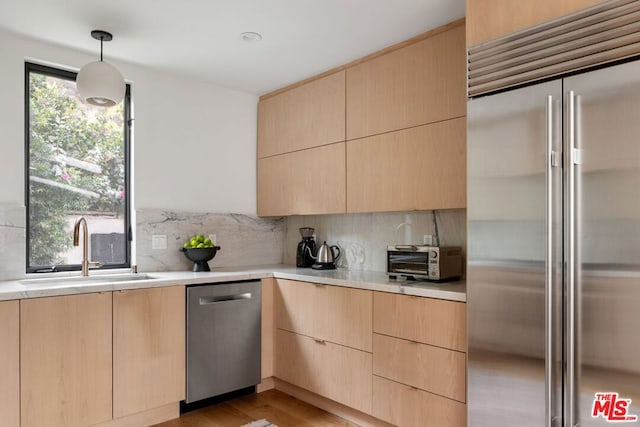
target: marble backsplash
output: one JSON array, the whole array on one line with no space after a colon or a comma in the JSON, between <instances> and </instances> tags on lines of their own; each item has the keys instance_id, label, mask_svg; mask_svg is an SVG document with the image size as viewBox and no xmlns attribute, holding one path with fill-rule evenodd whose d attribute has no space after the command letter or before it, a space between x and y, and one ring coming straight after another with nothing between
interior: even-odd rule
<instances>
[{"instance_id":1,"label":"marble backsplash","mask_svg":"<svg viewBox=\"0 0 640 427\"><path fill-rule=\"evenodd\" d=\"M286 217L284 253L284 263L295 264L297 243L301 240L299 227L315 227L316 240L319 246L325 239L329 245L338 245L343 255L338 259L337 266L354 270L386 271L386 249L388 244L423 244L423 235L435 235L436 223L441 246L461 246L466 255L466 209L435 211L435 223L433 211L420 211L393 213L375 213L297 216Z\"/></svg>"},{"instance_id":2,"label":"marble backsplash","mask_svg":"<svg viewBox=\"0 0 640 427\"><path fill-rule=\"evenodd\" d=\"M8 280L21 278L25 276L26 237L26 228L25 207L18 205L0 204L0 280Z\"/></svg>"},{"instance_id":3,"label":"marble backsplash","mask_svg":"<svg viewBox=\"0 0 640 427\"><path fill-rule=\"evenodd\" d=\"M136 215L136 261L139 271L179 271L190 270L193 265L179 250L188 237L198 234L208 235L214 233L217 237L217 244L222 248L209 263L210 267L235 267L253 265L280 264L283 260L283 249L285 222L283 218L273 219L237 214L199 213L158 210L137 210ZM152 249L152 238L154 234L167 236L167 249Z\"/></svg>"}]
</instances>

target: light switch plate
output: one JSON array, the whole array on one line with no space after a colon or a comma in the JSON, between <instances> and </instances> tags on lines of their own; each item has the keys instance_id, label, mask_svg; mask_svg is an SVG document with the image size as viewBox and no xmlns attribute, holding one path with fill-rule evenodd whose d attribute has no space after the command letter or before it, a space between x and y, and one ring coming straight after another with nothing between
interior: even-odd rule
<instances>
[{"instance_id":1,"label":"light switch plate","mask_svg":"<svg viewBox=\"0 0 640 427\"><path fill-rule=\"evenodd\" d=\"M433 243L433 236L431 235L423 235L423 244L426 245L432 245Z\"/></svg>"},{"instance_id":2,"label":"light switch plate","mask_svg":"<svg viewBox=\"0 0 640 427\"><path fill-rule=\"evenodd\" d=\"M152 235L152 249L155 250L160 250L167 249L167 235L159 235L156 234Z\"/></svg>"}]
</instances>

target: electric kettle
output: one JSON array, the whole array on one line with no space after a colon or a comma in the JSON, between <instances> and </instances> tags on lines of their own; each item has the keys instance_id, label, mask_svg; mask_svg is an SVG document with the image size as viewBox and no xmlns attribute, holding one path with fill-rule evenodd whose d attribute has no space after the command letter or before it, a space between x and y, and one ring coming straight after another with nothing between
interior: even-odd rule
<instances>
[{"instance_id":1,"label":"electric kettle","mask_svg":"<svg viewBox=\"0 0 640 427\"><path fill-rule=\"evenodd\" d=\"M315 261L311 268L318 270L327 270L336 269L335 261L339 258L341 252L339 247L335 245L329 246L325 241L318 249L317 257L309 252L311 256ZM337 254L334 253L334 248L337 252Z\"/></svg>"}]
</instances>

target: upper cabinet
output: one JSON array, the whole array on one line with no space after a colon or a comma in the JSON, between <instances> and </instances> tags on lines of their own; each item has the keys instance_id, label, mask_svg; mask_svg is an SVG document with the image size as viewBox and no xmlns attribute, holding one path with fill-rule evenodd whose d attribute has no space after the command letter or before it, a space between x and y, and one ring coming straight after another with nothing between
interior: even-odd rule
<instances>
[{"instance_id":1,"label":"upper cabinet","mask_svg":"<svg viewBox=\"0 0 640 427\"><path fill-rule=\"evenodd\" d=\"M299 151L257 160L257 212L259 216L275 216L321 214L344 213L346 209L345 190L346 185L345 176L345 142Z\"/></svg>"},{"instance_id":2,"label":"upper cabinet","mask_svg":"<svg viewBox=\"0 0 640 427\"><path fill-rule=\"evenodd\" d=\"M363 212L400 211L466 208L466 119L464 117L346 142L347 143L347 213Z\"/></svg>"},{"instance_id":3,"label":"upper cabinet","mask_svg":"<svg viewBox=\"0 0 640 427\"><path fill-rule=\"evenodd\" d=\"M340 71L307 83L281 93L274 94L262 99L258 106L258 158L262 158L338 142L345 141L345 71Z\"/></svg>"},{"instance_id":4,"label":"upper cabinet","mask_svg":"<svg viewBox=\"0 0 640 427\"><path fill-rule=\"evenodd\" d=\"M501 0L466 0L466 16L467 46L473 46L524 29L603 2L603 0Z\"/></svg>"},{"instance_id":5,"label":"upper cabinet","mask_svg":"<svg viewBox=\"0 0 640 427\"><path fill-rule=\"evenodd\" d=\"M458 20L319 76L263 96L259 102L257 180L257 210L259 216L273 216L463 208L466 200L466 65L464 20Z\"/></svg>"},{"instance_id":6,"label":"upper cabinet","mask_svg":"<svg viewBox=\"0 0 640 427\"><path fill-rule=\"evenodd\" d=\"M346 95L347 101L347 140L403 129L458 117L466 116L466 77L465 26L461 20L434 31L425 39L363 62L347 69Z\"/></svg>"}]
</instances>

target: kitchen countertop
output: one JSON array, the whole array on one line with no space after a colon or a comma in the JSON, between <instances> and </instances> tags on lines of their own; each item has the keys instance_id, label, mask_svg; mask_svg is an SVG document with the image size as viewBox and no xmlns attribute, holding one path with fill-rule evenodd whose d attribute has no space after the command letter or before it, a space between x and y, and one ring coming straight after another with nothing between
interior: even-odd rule
<instances>
[{"instance_id":1,"label":"kitchen countertop","mask_svg":"<svg viewBox=\"0 0 640 427\"><path fill-rule=\"evenodd\" d=\"M99 292L106 292L167 286L172 285L188 285L260 279L271 277L386 292L466 302L466 285L464 281L438 283L417 281L390 280L384 272L354 271L343 269L321 271L317 270L298 268L288 265L279 264L275 265L223 268L215 268L210 272L145 272L140 274L150 278L112 282L106 281L110 274L94 274L87 281L83 281L78 275L70 276L68 281L64 279L64 273L58 273L53 281L49 278L41 278L4 281L0 282L0 300L9 300ZM121 274L115 274L111 277L123 276Z\"/></svg>"}]
</instances>

